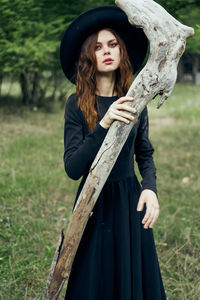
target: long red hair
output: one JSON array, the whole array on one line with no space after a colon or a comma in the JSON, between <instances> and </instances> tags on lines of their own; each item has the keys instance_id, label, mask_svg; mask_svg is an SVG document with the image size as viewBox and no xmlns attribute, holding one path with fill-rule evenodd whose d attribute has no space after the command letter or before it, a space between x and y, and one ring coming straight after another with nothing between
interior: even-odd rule
<instances>
[{"instance_id":1,"label":"long red hair","mask_svg":"<svg viewBox=\"0 0 200 300\"><path fill-rule=\"evenodd\" d=\"M96 63L95 48L98 36L98 31L89 36L84 42L81 49L80 55L77 66L77 73L76 92L78 96L78 105L83 113L85 118L88 125L89 130L92 131L96 125L97 121L97 112L95 108L96 79L95 74L97 70ZM120 52L120 67L116 71L116 76L114 90L117 94L118 98L124 96L127 92L130 86L131 82L133 78L133 71L127 52L126 47L123 41L116 32L112 29L105 29L110 31L116 38L119 44Z\"/></svg>"}]
</instances>

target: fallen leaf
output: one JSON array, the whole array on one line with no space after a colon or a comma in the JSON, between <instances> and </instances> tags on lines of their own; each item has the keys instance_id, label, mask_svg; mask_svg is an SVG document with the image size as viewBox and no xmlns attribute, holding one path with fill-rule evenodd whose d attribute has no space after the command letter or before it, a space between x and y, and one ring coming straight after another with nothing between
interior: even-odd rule
<instances>
[{"instance_id":1,"label":"fallen leaf","mask_svg":"<svg viewBox=\"0 0 200 300\"><path fill-rule=\"evenodd\" d=\"M186 184L189 183L190 179L189 177L185 177L182 179L182 183Z\"/></svg>"},{"instance_id":2,"label":"fallen leaf","mask_svg":"<svg viewBox=\"0 0 200 300\"><path fill-rule=\"evenodd\" d=\"M59 212L66 210L66 208L64 207L59 207L58 209L58 213Z\"/></svg>"}]
</instances>

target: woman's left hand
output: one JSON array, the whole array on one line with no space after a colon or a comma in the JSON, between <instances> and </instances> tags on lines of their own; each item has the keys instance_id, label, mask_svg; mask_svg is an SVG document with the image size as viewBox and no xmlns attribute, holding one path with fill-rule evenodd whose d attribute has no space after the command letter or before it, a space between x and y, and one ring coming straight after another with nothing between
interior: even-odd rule
<instances>
[{"instance_id":1,"label":"woman's left hand","mask_svg":"<svg viewBox=\"0 0 200 300\"><path fill-rule=\"evenodd\" d=\"M158 200L156 194L152 190L146 189L144 190L143 190L140 196L137 207L137 211L142 211L144 206L144 203L146 203L146 212L144 217L142 221L143 224L145 229L150 228L152 228L159 215L159 205Z\"/></svg>"}]
</instances>

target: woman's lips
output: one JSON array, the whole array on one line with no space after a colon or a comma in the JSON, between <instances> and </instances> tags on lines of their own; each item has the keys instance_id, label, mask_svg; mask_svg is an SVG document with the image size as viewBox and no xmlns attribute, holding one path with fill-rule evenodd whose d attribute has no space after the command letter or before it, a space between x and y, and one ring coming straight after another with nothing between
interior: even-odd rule
<instances>
[{"instance_id":1,"label":"woman's lips","mask_svg":"<svg viewBox=\"0 0 200 300\"><path fill-rule=\"evenodd\" d=\"M107 59L106 59L102 62L107 65L112 64L113 60L114 59L109 58Z\"/></svg>"}]
</instances>

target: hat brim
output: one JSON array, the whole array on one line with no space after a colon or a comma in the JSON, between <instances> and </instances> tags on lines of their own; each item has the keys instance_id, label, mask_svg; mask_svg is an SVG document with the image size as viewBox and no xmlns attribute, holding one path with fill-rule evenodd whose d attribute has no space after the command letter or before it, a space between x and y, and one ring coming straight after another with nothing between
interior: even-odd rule
<instances>
[{"instance_id":1,"label":"hat brim","mask_svg":"<svg viewBox=\"0 0 200 300\"><path fill-rule=\"evenodd\" d=\"M60 49L60 60L63 71L66 76L72 83L76 84L76 64L78 60L80 53L81 47L86 38L93 33L98 31L104 28L111 28L115 30L123 40L126 46L130 61L133 67L134 73L138 72L138 71L142 66L148 51L148 40L142 29L132 26L129 22L127 16L119 7L115 6L102 6L87 11L80 15L69 25L64 34L61 42Z\"/></svg>"}]
</instances>

